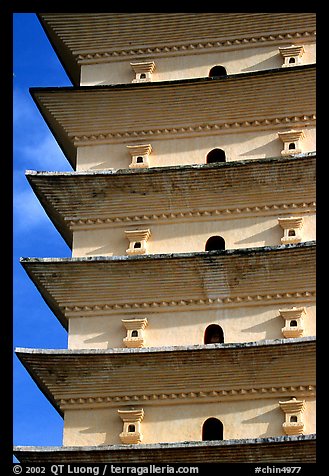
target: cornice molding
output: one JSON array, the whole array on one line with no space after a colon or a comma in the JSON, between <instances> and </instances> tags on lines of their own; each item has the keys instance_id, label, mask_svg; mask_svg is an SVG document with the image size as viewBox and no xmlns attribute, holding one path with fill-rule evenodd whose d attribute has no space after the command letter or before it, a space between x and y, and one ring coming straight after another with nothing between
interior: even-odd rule
<instances>
[{"instance_id":1,"label":"cornice molding","mask_svg":"<svg viewBox=\"0 0 329 476\"><path fill-rule=\"evenodd\" d=\"M181 55L220 52L221 50L230 51L244 48L268 46L268 43L273 44L278 44L295 41L311 42L315 41L316 35L316 30L300 30L294 32L275 34L252 36L245 36L236 38L200 41L196 42L184 42L173 45L150 46L142 48L130 48L101 51L101 50L76 53L75 58L78 64L82 65L87 64L101 63L134 58L142 56L150 57L173 56Z\"/></svg>"},{"instance_id":2,"label":"cornice molding","mask_svg":"<svg viewBox=\"0 0 329 476\"><path fill-rule=\"evenodd\" d=\"M123 313L126 314L131 313L135 314L149 312L167 312L171 310L174 312L190 311L196 309L212 309L232 307L241 307L263 305L272 305L273 303L300 302L315 302L316 290L308 289L310 290L304 290L292 292L275 292L271 294L255 294L236 296L230 296L222 298L217 298L169 300L142 302L131 302L111 304L105 303L93 304L95 303L87 303L83 305L67 306L62 306L61 309L67 318L92 316Z\"/></svg>"},{"instance_id":3,"label":"cornice molding","mask_svg":"<svg viewBox=\"0 0 329 476\"><path fill-rule=\"evenodd\" d=\"M250 400L270 398L279 398L292 395L314 397L316 394L316 385L281 386L269 387L263 386L259 387L226 389L208 391L190 392L191 391L172 393L158 393L138 395L134 394L113 396L104 396L77 397L61 399L56 403L63 411L68 410L94 408L115 407L124 405L141 404L145 406L153 405L186 404L196 403L196 404L209 402L209 403L227 400L233 401L240 400Z\"/></svg>"},{"instance_id":4,"label":"cornice molding","mask_svg":"<svg viewBox=\"0 0 329 476\"><path fill-rule=\"evenodd\" d=\"M306 213L315 213L316 209L316 202L312 202L284 203L264 205L252 205L245 207L239 207L196 211L163 213L159 214L124 216L126 217L94 217L86 218L82 217L78 218L63 218L72 231L86 229L102 228L109 227L148 222L157 223L167 222L190 221L223 220L240 218L254 216L266 216L300 211Z\"/></svg>"},{"instance_id":5,"label":"cornice molding","mask_svg":"<svg viewBox=\"0 0 329 476\"><path fill-rule=\"evenodd\" d=\"M72 135L68 134L75 147L82 146L94 145L97 143L101 144L118 142L122 143L135 139L168 139L172 136L179 137L207 135L226 133L241 133L249 131L252 129L260 130L269 129L277 130L278 126L290 127L299 125L304 126L313 125L316 120L316 114L312 113L299 116L294 115L268 118L254 120L251 118L247 121L239 121L210 124L187 125L184 127L178 127L148 130L134 131L124 131L105 134L104 133L87 135Z\"/></svg>"}]
</instances>

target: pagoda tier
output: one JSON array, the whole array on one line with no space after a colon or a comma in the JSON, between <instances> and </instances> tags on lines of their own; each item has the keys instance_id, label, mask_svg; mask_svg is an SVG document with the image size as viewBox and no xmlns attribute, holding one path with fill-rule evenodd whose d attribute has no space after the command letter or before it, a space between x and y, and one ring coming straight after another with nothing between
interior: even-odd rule
<instances>
[{"instance_id":1,"label":"pagoda tier","mask_svg":"<svg viewBox=\"0 0 329 476\"><path fill-rule=\"evenodd\" d=\"M289 340L281 339L234 344L220 344L166 347L154 347L146 349L67 350L21 349L16 349L16 354L45 395L61 415L70 410L79 410L130 407L143 408L146 414L149 407L172 406L170 412L182 412L180 405L204 404L218 402L236 405L243 400L247 400L257 407L257 400L275 400L279 411L279 401L295 397L307 399L315 396L315 354L316 342L314 336ZM165 441L175 441L175 437L170 435L170 429ZM279 427L284 421L283 413L280 409ZM156 442L156 436L153 435L152 442ZM230 432L234 435L234 427Z\"/></svg>"},{"instance_id":2,"label":"pagoda tier","mask_svg":"<svg viewBox=\"0 0 329 476\"><path fill-rule=\"evenodd\" d=\"M115 462L119 463L222 462L315 462L316 367L315 308L316 287L315 184L316 67L315 62L315 13L85 13L37 13L38 18L74 86L30 88L31 96L74 171L70 172L27 171L26 176L41 205L72 250L72 258L21 258L22 266L53 313L68 332L68 349L15 349L16 355L41 391L63 418L63 447L17 447L13 450L21 462Z\"/></svg>"},{"instance_id":3,"label":"pagoda tier","mask_svg":"<svg viewBox=\"0 0 329 476\"><path fill-rule=\"evenodd\" d=\"M126 169L115 172L105 171L71 172L41 172L27 171L26 176L36 195L54 224L71 248L74 232L84 231L83 239L89 229L103 232L95 243L95 254L99 254L100 247L111 243L111 236L106 235L106 230L119 229L115 232L122 235L122 252L112 254L123 254L126 247L125 230L136 227L151 228L154 237L154 226L159 228L158 236L163 238L158 224L175 227L177 237L170 251L175 252L179 240L184 240L184 248L188 245L190 229L180 234L177 228L180 224L197 222L204 228L204 222L215 224L219 220L224 221L255 217L277 217L295 214L306 215L315 214L315 188L316 158L315 154L304 154L304 156L241 161L193 166L161 167L146 169ZM273 230L273 224L266 223L266 228ZM234 237L234 229L230 234L230 238ZM161 252L161 248L156 248L156 252ZM280 236L281 230L276 221ZM280 244L274 241L270 244Z\"/></svg>"},{"instance_id":4,"label":"pagoda tier","mask_svg":"<svg viewBox=\"0 0 329 476\"><path fill-rule=\"evenodd\" d=\"M115 148L101 152L101 162L106 162L106 169L112 161L116 168L128 168L128 164L119 167L112 156L122 151L128 158L127 145L150 144L154 150L154 156L164 154L178 155L176 160L182 165L196 145L185 141L196 136L202 142L203 138L207 139L208 146L229 134L252 133L256 136L261 130L274 130L278 140L277 132L288 129L315 126L315 65L309 65L252 73L246 73L228 76L222 79L207 78L153 83L73 88L31 88L31 94L44 118L73 168L77 168L77 149L85 149L84 154L92 153L81 146L96 146L109 144ZM239 157L249 153L250 149L239 151ZM84 157L85 162L90 161L91 157ZM240 135L240 143L245 142ZM180 147L180 139L185 139Z\"/></svg>"},{"instance_id":5,"label":"pagoda tier","mask_svg":"<svg viewBox=\"0 0 329 476\"><path fill-rule=\"evenodd\" d=\"M67 317L119 313L132 313L161 312L173 310L181 311L232 306L244 306L277 303L295 303L301 301L313 301L315 294L315 241L306 243L210 252L109 257L55 258L22 258L21 263L49 306L62 323L67 328Z\"/></svg>"},{"instance_id":6,"label":"pagoda tier","mask_svg":"<svg viewBox=\"0 0 329 476\"><path fill-rule=\"evenodd\" d=\"M128 13L104 13L100 14L90 13L75 14L65 13L40 13L38 17L62 63L73 83L77 86L90 78L90 70L99 83L106 81L113 82L119 77L123 78L122 82L132 81L130 63L138 63L153 60L160 75L172 79L174 73L183 77L193 74L201 76L204 67L214 61L229 61L233 51L236 64L243 59L246 67L247 50L252 50L252 59L261 50L267 60L263 66L264 57L259 58L256 63L258 67L266 67L279 58L273 58L273 52L278 51L278 46L299 45L315 41L315 13L288 13L201 13Z\"/></svg>"},{"instance_id":7,"label":"pagoda tier","mask_svg":"<svg viewBox=\"0 0 329 476\"><path fill-rule=\"evenodd\" d=\"M136 445L127 447L122 445L79 447L74 446L66 447L22 447L18 446L14 447L14 454L23 464L40 463L71 463L75 462L86 463L119 463L123 464L134 463L144 464L155 463L165 464L172 463L199 463L203 462L222 463L279 463L316 463L316 438L315 434L286 437L282 436L278 437L235 440L190 442L158 444L146 444L142 446Z\"/></svg>"}]
</instances>

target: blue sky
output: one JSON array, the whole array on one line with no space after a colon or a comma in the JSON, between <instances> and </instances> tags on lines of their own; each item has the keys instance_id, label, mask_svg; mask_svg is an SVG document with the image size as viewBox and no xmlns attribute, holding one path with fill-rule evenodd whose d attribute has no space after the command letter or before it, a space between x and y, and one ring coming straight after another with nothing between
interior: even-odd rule
<instances>
[{"instance_id":1,"label":"blue sky","mask_svg":"<svg viewBox=\"0 0 329 476\"><path fill-rule=\"evenodd\" d=\"M14 139L13 182L14 192L13 199L14 227L13 231L14 245L13 267L14 313L14 347L45 348L67 348L67 333L50 310L19 262L19 257L71 257L71 251L50 221L31 189L25 176L25 170L62 171L71 171L71 167L48 128L32 99L29 92L30 87L68 86L72 85L45 34L35 14L31 13L18 13L13 15L14 36L13 41L14 83L14 123L13 127ZM15 445L62 445L63 420L37 387L18 359L14 355L14 384L13 391L14 419L13 436Z\"/></svg>"}]
</instances>

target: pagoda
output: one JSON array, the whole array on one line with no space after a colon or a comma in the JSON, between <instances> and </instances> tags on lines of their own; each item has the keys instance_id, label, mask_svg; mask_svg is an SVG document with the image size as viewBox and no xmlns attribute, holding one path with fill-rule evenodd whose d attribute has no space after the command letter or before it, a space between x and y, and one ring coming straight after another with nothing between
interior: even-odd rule
<instances>
[{"instance_id":1,"label":"pagoda","mask_svg":"<svg viewBox=\"0 0 329 476\"><path fill-rule=\"evenodd\" d=\"M64 418L62 447L14 447L15 456L23 463L46 462L180 463L223 462L315 462L315 286L315 119L315 13L39 13L38 18L74 86L30 89L37 107L71 165L73 172L26 171L27 180L56 228L73 252L71 258L21 258L22 266L68 334L68 349L15 349L18 357L45 396Z\"/></svg>"}]
</instances>

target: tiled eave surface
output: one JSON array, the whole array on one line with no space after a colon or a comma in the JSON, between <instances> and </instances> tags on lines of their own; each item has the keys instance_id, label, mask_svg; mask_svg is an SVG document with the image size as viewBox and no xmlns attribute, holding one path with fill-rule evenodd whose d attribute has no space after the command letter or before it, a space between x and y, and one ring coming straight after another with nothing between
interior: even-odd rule
<instances>
[{"instance_id":1,"label":"tiled eave surface","mask_svg":"<svg viewBox=\"0 0 329 476\"><path fill-rule=\"evenodd\" d=\"M151 347L139 349L59 350L29 349L16 349L16 354L44 394L61 414L67 408L104 406L139 405L169 404L214 401L225 398L239 399L276 398L292 394L315 395L315 356L316 345L315 336L296 339L278 339L236 344L221 344L162 347Z\"/></svg>"},{"instance_id":2,"label":"tiled eave surface","mask_svg":"<svg viewBox=\"0 0 329 476\"><path fill-rule=\"evenodd\" d=\"M84 316L95 313L120 312L155 312L172 309L185 310L197 306L238 305L242 306L279 300L315 299L315 260L316 252L315 241L292 245L284 245L209 252L185 253L106 257L56 258L22 258L21 263L47 303L66 328L68 316Z\"/></svg>"},{"instance_id":3,"label":"tiled eave surface","mask_svg":"<svg viewBox=\"0 0 329 476\"><path fill-rule=\"evenodd\" d=\"M218 164L191 166L161 167L145 169L93 172L42 172L26 171L26 177L44 208L56 227L70 246L72 242L72 226L114 226L165 221L169 223L173 220L200 220L206 217L227 219L260 212L282 214L288 208L300 208L308 211L315 208L316 155L305 154L300 157L262 159L256 160L236 161ZM199 218L196 212L202 212Z\"/></svg>"},{"instance_id":4,"label":"tiled eave surface","mask_svg":"<svg viewBox=\"0 0 329 476\"><path fill-rule=\"evenodd\" d=\"M308 65L250 73L246 73L228 76L220 79L206 78L138 84L87 87L31 88L31 94L45 120L72 166L76 168L76 146L87 145L118 142L127 144L138 141L174 138L247 131L259 128L289 128L314 124L315 116L315 65Z\"/></svg>"},{"instance_id":5,"label":"tiled eave surface","mask_svg":"<svg viewBox=\"0 0 329 476\"><path fill-rule=\"evenodd\" d=\"M69 76L75 85L79 84L80 64L96 63L123 60L130 61L148 58L153 60L160 56L199 54L215 51L225 51L238 48L253 48L266 45L292 43L296 44L308 42L315 37L316 17L314 13L292 13L223 13L131 13L127 14L123 13L83 13L79 14L61 13L38 13L39 20ZM193 41L191 41L191 31L193 31Z\"/></svg>"},{"instance_id":6,"label":"tiled eave surface","mask_svg":"<svg viewBox=\"0 0 329 476\"><path fill-rule=\"evenodd\" d=\"M240 440L209 441L172 443L166 443L134 445L121 445L90 447L30 447L18 446L14 447L14 454L21 463L71 463L75 462L86 463L137 463L141 464L156 463L164 464L169 463L292 463L314 463L316 459L316 438L315 434L296 436L285 436Z\"/></svg>"}]
</instances>

